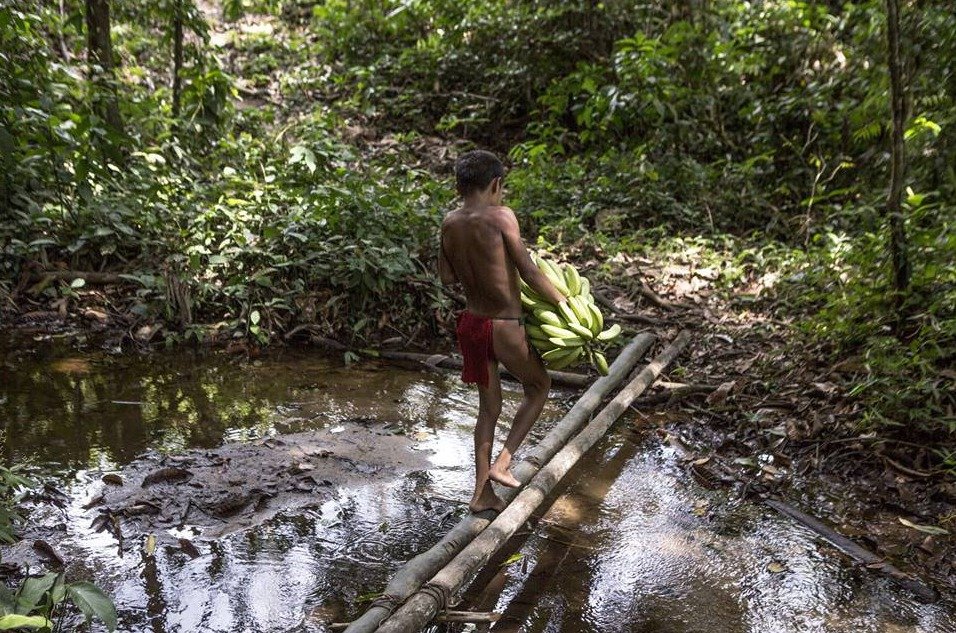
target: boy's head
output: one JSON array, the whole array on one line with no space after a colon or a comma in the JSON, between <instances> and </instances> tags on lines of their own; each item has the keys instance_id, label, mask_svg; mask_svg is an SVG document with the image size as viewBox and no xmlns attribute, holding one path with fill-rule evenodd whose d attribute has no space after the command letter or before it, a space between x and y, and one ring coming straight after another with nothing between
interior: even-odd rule
<instances>
[{"instance_id":1,"label":"boy's head","mask_svg":"<svg viewBox=\"0 0 956 633\"><path fill-rule=\"evenodd\" d=\"M501 183L505 173L504 165L493 153L483 150L474 150L462 154L456 162L455 168L456 184L459 195L465 197L478 192L487 191L491 185L493 195L501 195Z\"/></svg>"}]
</instances>

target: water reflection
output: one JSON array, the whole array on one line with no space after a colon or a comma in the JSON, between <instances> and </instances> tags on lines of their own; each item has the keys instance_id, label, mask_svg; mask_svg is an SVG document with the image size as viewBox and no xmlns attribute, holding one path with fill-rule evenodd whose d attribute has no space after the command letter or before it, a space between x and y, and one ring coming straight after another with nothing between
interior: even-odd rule
<instances>
[{"instance_id":1,"label":"water reflection","mask_svg":"<svg viewBox=\"0 0 956 633\"><path fill-rule=\"evenodd\" d=\"M430 546L460 518L472 484L471 434L477 399L474 391L447 374L421 374L372 364L343 368L337 360L284 350L252 364L217 355L157 354L145 358L46 354L5 355L0 371L0 420L8 438L3 457L31 457L61 478L74 499L64 511L36 512L34 520L64 524L55 546L69 559L71 576L93 578L113 592L120 609L120 630L162 633L205 631L323 631L327 622L348 620L359 614L369 593L381 589L399 563ZM618 434L609 438L577 466L533 530L522 530L479 575L465 604L505 612L495 631L728 633L751 632L832 632L955 633L950 606L918 604L892 584L844 564L810 533L748 503L732 507L721 494L701 489L685 477L673 455L654 441ZM175 545L161 545L152 559L129 549L119 558L114 537L89 528L95 512L82 506L99 488L101 472L122 467L145 451L215 446L225 441L348 424L376 424L406 433L430 458L430 467L381 483L360 480L335 491L332 499L216 540L196 541L197 558ZM513 415L519 394L509 386L503 418ZM545 418L558 418L563 406L552 403ZM784 563L785 572L770 572L770 562ZM501 566L515 552L523 556L517 563ZM549 426L544 422L532 432L538 436Z\"/></svg>"},{"instance_id":2,"label":"water reflection","mask_svg":"<svg viewBox=\"0 0 956 633\"><path fill-rule=\"evenodd\" d=\"M506 633L556 631L572 633L601 632L739 633L744 632L862 632L956 633L953 604L922 605L896 586L863 570L849 568L810 532L758 506L742 504L730 510L723 494L700 489L677 468L672 456L653 440L635 451L634 439L609 438L597 449L593 461L570 472L567 485L544 516L534 533L515 549L524 557L520 565L511 565L495 578L480 575L467 596L476 609L504 611L502 620L490 629ZM770 564L781 561L784 571Z\"/></svg>"}]
</instances>

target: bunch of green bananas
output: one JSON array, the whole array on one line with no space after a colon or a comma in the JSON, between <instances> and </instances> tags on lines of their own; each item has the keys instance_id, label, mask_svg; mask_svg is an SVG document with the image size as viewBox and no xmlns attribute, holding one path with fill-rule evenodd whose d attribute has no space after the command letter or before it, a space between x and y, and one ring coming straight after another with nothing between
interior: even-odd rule
<instances>
[{"instance_id":1,"label":"bunch of green bananas","mask_svg":"<svg viewBox=\"0 0 956 633\"><path fill-rule=\"evenodd\" d=\"M604 318L590 292L590 280L581 276L572 264L560 265L532 254L535 264L567 300L556 306L544 299L522 280L521 285L521 300L527 320L526 330L532 344L541 354L548 367L557 370L566 368L585 359L595 366L602 376L608 373L608 362L598 345L611 342L621 334L621 327L616 324L604 330Z\"/></svg>"}]
</instances>

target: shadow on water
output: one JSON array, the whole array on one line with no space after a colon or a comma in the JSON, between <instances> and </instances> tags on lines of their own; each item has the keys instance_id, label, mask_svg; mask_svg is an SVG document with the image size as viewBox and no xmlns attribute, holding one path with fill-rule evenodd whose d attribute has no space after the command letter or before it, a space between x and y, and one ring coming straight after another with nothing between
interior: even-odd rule
<instances>
[{"instance_id":1,"label":"shadow on water","mask_svg":"<svg viewBox=\"0 0 956 633\"><path fill-rule=\"evenodd\" d=\"M65 509L35 506L30 521L47 526L50 541L67 558L72 578L94 578L114 595L120 611L120 630L162 633L205 631L324 631L328 622L353 619L402 562L431 545L462 516L472 482L472 427L477 405L476 394L452 375L412 372L371 363L349 367L307 352L278 351L251 363L219 355L159 354L143 357L64 353L40 347L23 354L0 343L0 420L6 436L4 459L32 459L38 470L56 478L73 499ZM920 605L895 587L845 564L811 534L776 516L699 487L683 473L675 455L655 441L623 431L604 440L571 473L540 514L480 574L466 594L466 607L504 612L494 631L507 632L817 632L956 633L945 605ZM411 438L411 450L426 454L428 467L387 478L357 475L311 506L281 513L260 525L211 540L196 540L193 553L175 545L180 533L172 529L151 558L130 546L119 552L113 536L90 528L95 512L83 506L102 486L101 475L138 462L143 453L177 451L285 433L360 425L395 429ZM507 390L504 419L515 411L519 395L512 385ZM545 419L559 418L567 400L550 404ZM532 432L539 437L550 425L542 421ZM128 534L134 543L146 534Z\"/></svg>"}]
</instances>

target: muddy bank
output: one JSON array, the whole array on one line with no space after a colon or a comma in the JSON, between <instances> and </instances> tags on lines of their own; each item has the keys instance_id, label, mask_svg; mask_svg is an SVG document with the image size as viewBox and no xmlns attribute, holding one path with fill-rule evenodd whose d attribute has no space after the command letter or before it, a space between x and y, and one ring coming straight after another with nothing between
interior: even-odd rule
<instances>
[{"instance_id":1,"label":"muddy bank","mask_svg":"<svg viewBox=\"0 0 956 633\"><path fill-rule=\"evenodd\" d=\"M141 549L148 534L159 544L178 544L189 550L188 540L212 540L262 524L283 512L295 512L320 506L334 497L338 489L397 480L411 472L428 468L430 450L420 448L396 426L369 419L352 419L331 428L274 437L247 443L229 443L212 450L196 449L173 455L151 453L116 472L103 473L100 485L87 488L90 498L77 500L84 509L97 513L89 526L94 532L112 535L120 554ZM35 541L56 542L58 525L28 529L23 542L4 552L6 562L35 567L52 562L50 552ZM58 501L48 493L46 501Z\"/></svg>"}]
</instances>

